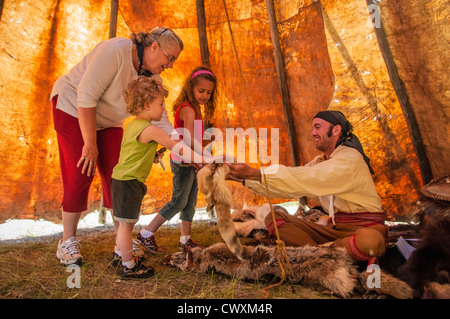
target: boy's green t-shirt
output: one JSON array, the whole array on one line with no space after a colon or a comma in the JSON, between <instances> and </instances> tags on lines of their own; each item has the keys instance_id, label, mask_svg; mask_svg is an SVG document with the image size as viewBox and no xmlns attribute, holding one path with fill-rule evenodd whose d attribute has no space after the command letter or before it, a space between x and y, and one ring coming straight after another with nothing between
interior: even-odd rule
<instances>
[{"instance_id":1,"label":"boy's green t-shirt","mask_svg":"<svg viewBox=\"0 0 450 319\"><path fill-rule=\"evenodd\" d=\"M125 128L121 146L120 156L117 165L113 168L112 178L119 180L128 180L137 179L144 184L151 170L156 153L158 143L154 141L147 144L143 144L137 140L138 137L145 128L152 125L149 121L142 119L133 119Z\"/></svg>"}]
</instances>

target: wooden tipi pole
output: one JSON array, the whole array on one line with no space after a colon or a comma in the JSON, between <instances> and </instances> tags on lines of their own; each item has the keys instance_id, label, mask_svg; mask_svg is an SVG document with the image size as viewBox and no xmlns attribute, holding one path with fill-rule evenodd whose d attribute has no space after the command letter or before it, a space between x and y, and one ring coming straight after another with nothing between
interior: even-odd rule
<instances>
[{"instance_id":1,"label":"wooden tipi pole","mask_svg":"<svg viewBox=\"0 0 450 319\"><path fill-rule=\"evenodd\" d=\"M208 42L206 28L206 21L204 4L204 0L196 0L197 20L197 24L199 39L201 58L201 65L210 68L210 62L209 55ZM207 109L205 113L205 129L212 127L211 119L214 113L214 109Z\"/></svg>"},{"instance_id":2,"label":"wooden tipi pole","mask_svg":"<svg viewBox=\"0 0 450 319\"><path fill-rule=\"evenodd\" d=\"M419 167L421 172L423 183L426 184L430 182L433 178L429 162L422 139L415 115L410 104L408 96L403 82L400 78L397 68L390 50L388 41L381 21L381 17L378 18L379 25L375 25L374 28L377 39L382 56L385 62L390 79L397 96L402 109L403 114L405 118L411 138L418 160ZM374 5L379 6L374 0L366 0L367 5L370 13L370 8Z\"/></svg>"},{"instance_id":3,"label":"wooden tipi pole","mask_svg":"<svg viewBox=\"0 0 450 319\"><path fill-rule=\"evenodd\" d=\"M118 14L119 0L111 0L111 8L110 19L109 38L111 38L116 37L117 21Z\"/></svg>"},{"instance_id":4,"label":"wooden tipi pole","mask_svg":"<svg viewBox=\"0 0 450 319\"><path fill-rule=\"evenodd\" d=\"M289 89L287 83L279 37L273 0L265 0L268 17L275 62L278 81L281 93L282 103L287 128L292 164L294 166L300 166L300 161L299 152L295 127L290 100ZM302 196L299 200L299 203L305 210L306 206L306 198Z\"/></svg>"},{"instance_id":5,"label":"wooden tipi pole","mask_svg":"<svg viewBox=\"0 0 450 319\"><path fill-rule=\"evenodd\" d=\"M201 62L203 66L210 67L210 61L209 56L208 43L206 29L206 21L204 5L204 0L196 0L197 18L198 31L201 57Z\"/></svg>"},{"instance_id":6,"label":"wooden tipi pole","mask_svg":"<svg viewBox=\"0 0 450 319\"><path fill-rule=\"evenodd\" d=\"M4 0L0 0L0 22L1 20L1 19L3 11L4 4Z\"/></svg>"},{"instance_id":7,"label":"wooden tipi pole","mask_svg":"<svg viewBox=\"0 0 450 319\"><path fill-rule=\"evenodd\" d=\"M291 157L293 166L299 166L300 163L296 133L290 101L289 89L287 84L282 53L281 50L276 18L273 0L265 0L268 15L270 30L277 75L279 85L281 93L282 103L288 135Z\"/></svg>"},{"instance_id":8,"label":"wooden tipi pole","mask_svg":"<svg viewBox=\"0 0 450 319\"><path fill-rule=\"evenodd\" d=\"M111 0L111 8L110 19L109 34L109 38L113 38L116 37L117 21L118 12L119 0ZM102 192L99 210L99 223L104 224L106 223L106 209L103 205L103 190Z\"/></svg>"}]
</instances>

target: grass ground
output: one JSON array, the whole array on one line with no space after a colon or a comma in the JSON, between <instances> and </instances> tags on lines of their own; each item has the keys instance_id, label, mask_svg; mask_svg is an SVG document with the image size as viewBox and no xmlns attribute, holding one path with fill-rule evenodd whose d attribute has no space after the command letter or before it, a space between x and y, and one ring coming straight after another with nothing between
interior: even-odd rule
<instances>
[{"instance_id":1,"label":"grass ground","mask_svg":"<svg viewBox=\"0 0 450 319\"><path fill-rule=\"evenodd\" d=\"M78 238L81 242L84 264L81 268L81 277L80 288L68 288L67 280L74 272L61 266L55 256L56 248L59 238L36 239L20 243L0 243L0 298L13 299L25 298L34 299L179 299L260 299L265 296L261 289L268 287L269 283L263 282L249 283L212 273L183 272L163 264L163 255L178 251L179 228L163 227L157 233L158 244L166 251L161 255L148 255L144 263L153 266L155 270L155 277L143 280L121 280L110 263L114 245L114 230L106 228L99 230L79 233ZM284 284L268 290L272 298L328 299L333 297L303 286ZM193 223L192 238L204 247L222 240L215 226L210 226L206 223ZM244 244L251 239L242 239Z\"/></svg>"}]
</instances>

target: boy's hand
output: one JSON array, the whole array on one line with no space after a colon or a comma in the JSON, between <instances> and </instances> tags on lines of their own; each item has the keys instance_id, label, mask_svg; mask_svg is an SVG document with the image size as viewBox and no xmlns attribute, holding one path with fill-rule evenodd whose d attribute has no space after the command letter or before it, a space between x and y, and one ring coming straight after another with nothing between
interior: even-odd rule
<instances>
[{"instance_id":1,"label":"boy's hand","mask_svg":"<svg viewBox=\"0 0 450 319\"><path fill-rule=\"evenodd\" d=\"M162 159L164 155L164 153L157 152L155 157L154 159L154 163L159 163Z\"/></svg>"},{"instance_id":2,"label":"boy's hand","mask_svg":"<svg viewBox=\"0 0 450 319\"><path fill-rule=\"evenodd\" d=\"M154 161L154 163L159 163L162 159L164 155L164 153L167 149L164 147L160 149L159 149L156 153Z\"/></svg>"}]
</instances>

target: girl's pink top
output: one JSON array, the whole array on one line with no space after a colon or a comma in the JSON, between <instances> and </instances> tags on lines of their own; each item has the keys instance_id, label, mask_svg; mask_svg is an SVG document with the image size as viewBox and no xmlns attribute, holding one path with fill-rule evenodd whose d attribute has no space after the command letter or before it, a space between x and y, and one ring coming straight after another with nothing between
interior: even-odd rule
<instances>
[{"instance_id":1,"label":"girl's pink top","mask_svg":"<svg viewBox=\"0 0 450 319\"><path fill-rule=\"evenodd\" d=\"M194 138L202 145L203 134L204 130L204 125L202 115L197 113L194 107L190 103L189 101L185 100L177 109L174 116L174 127L177 131L181 138L183 138L184 126L184 121L180 119L179 114L180 110L184 107L189 107L193 109L195 113L194 128ZM177 162L186 162L172 152L171 155L171 159ZM189 145L192 140L188 139L184 142ZM190 147L193 148L193 146Z\"/></svg>"}]
</instances>

